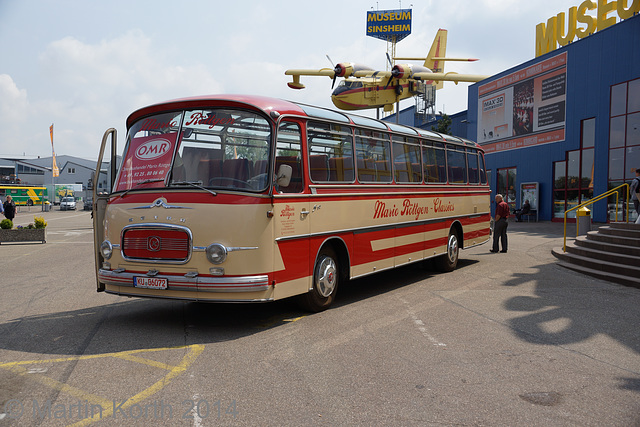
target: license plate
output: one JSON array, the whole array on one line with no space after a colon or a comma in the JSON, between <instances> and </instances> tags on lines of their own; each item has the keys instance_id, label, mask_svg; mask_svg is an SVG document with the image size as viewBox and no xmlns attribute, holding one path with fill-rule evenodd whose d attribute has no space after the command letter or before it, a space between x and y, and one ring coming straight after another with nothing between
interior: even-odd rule
<instances>
[{"instance_id":1,"label":"license plate","mask_svg":"<svg viewBox=\"0 0 640 427\"><path fill-rule=\"evenodd\" d=\"M140 288L157 289L166 289L169 281L165 278L143 277L134 277L134 287Z\"/></svg>"}]
</instances>

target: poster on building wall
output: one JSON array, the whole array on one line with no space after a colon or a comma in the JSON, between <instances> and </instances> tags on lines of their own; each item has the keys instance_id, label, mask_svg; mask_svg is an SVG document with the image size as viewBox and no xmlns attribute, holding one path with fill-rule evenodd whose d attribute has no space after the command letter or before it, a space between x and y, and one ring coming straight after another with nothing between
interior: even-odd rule
<instances>
[{"instance_id":1,"label":"poster on building wall","mask_svg":"<svg viewBox=\"0 0 640 427\"><path fill-rule=\"evenodd\" d=\"M478 119L477 140L487 153L497 152L562 141L565 139L566 102L566 78L567 52L561 54L480 86L478 90Z\"/></svg>"}]
</instances>

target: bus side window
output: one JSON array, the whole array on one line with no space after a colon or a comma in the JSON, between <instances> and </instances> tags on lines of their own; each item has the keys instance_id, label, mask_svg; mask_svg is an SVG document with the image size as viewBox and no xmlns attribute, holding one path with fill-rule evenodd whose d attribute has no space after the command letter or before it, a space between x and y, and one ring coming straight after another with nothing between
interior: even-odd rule
<instances>
[{"instance_id":1,"label":"bus side window","mask_svg":"<svg viewBox=\"0 0 640 427\"><path fill-rule=\"evenodd\" d=\"M444 145L441 143L435 143L428 141L423 141L423 167L424 179L426 183L443 183L447 182L446 169L446 163Z\"/></svg>"},{"instance_id":2,"label":"bus side window","mask_svg":"<svg viewBox=\"0 0 640 427\"><path fill-rule=\"evenodd\" d=\"M276 154L274 174L278 171L280 165L285 164L291 166L292 170L292 176L289 185L286 187L277 188L279 192L286 193L298 193L303 191L303 178L301 156L301 132L298 124L290 122L283 122L279 125L276 146Z\"/></svg>"},{"instance_id":3,"label":"bus side window","mask_svg":"<svg viewBox=\"0 0 640 427\"><path fill-rule=\"evenodd\" d=\"M483 184L487 184L487 173L484 161L484 157L482 152L478 153L480 165L479 167L480 173L480 183Z\"/></svg>"},{"instance_id":4,"label":"bus side window","mask_svg":"<svg viewBox=\"0 0 640 427\"><path fill-rule=\"evenodd\" d=\"M358 169L358 180L362 182L383 182L388 183L392 182L391 151L389 135L385 133L362 129L356 129L356 150Z\"/></svg>"},{"instance_id":5,"label":"bus side window","mask_svg":"<svg viewBox=\"0 0 640 427\"><path fill-rule=\"evenodd\" d=\"M447 145L447 166L449 183L467 183L467 171L466 158L464 148L458 148L452 145Z\"/></svg>"},{"instance_id":6,"label":"bus side window","mask_svg":"<svg viewBox=\"0 0 640 427\"><path fill-rule=\"evenodd\" d=\"M468 175L470 184L478 184L479 182L478 156L476 150L467 147L467 153Z\"/></svg>"},{"instance_id":7,"label":"bus side window","mask_svg":"<svg viewBox=\"0 0 640 427\"><path fill-rule=\"evenodd\" d=\"M331 125L319 122L309 122L307 129L307 135L309 150L309 165L311 182L353 182L354 176L354 166L352 138L352 132L350 127L335 125Z\"/></svg>"},{"instance_id":8,"label":"bus side window","mask_svg":"<svg viewBox=\"0 0 640 427\"><path fill-rule=\"evenodd\" d=\"M401 183L418 183L422 181L421 173L419 165L421 160L420 153L420 148L417 144L417 140L411 138L399 137L394 137L393 142L393 148L395 175L396 182Z\"/></svg>"}]
</instances>

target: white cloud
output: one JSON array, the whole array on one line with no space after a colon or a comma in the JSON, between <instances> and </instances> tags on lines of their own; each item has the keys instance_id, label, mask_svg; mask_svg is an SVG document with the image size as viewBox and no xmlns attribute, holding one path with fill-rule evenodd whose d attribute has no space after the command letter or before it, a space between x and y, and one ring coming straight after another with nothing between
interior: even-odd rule
<instances>
[{"instance_id":1,"label":"white cloud","mask_svg":"<svg viewBox=\"0 0 640 427\"><path fill-rule=\"evenodd\" d=\"M0 116L8 123L16 123L20 121L26 121L26 116L28 104L27 93L25 89L19 89L11 77L6 74L0 74L0 98L2 101L0 104Z\"/></svg>"},{"instance_id":2,"label":"white cloud","mask_svg":"<svg viewBox=\"0 0 640 427\"><path fill-rule=\"evenodd\" d=\"M70 36L50 43L39 57L46 84L38 101L29 105L25 90L19 90L9 75L0 75L0 95L3 100L0 106L0 154L35 154L48 155L47 140L42 136L48 134L48 125L55 123L55 146L57 154L71 154L83 157L95 158L103 132L109 127L117 127L121 136L121 145L125 134L124 121L130 112L145 105L167 99L222 91L223 87L206 66L196 61L186 64L175 64L170 54L155 46L141 30L135 30L118 37L95 44L88 44ZM44 130L25 135L20 148L11 143L20 124L25 125L27 115L39 118L36 123L29 123Z\"/></svg>"},{"instance_id":3,"label":"white cloud","mask_svg":"<svg viewBox=\"0 0 640 427\"><path fill-rule=\"evenodd\" d=\"M299 6L299 1L275 0L268 4L254 1L225 4L224 8L211 2L199 1L179 7L161 2L154 8L135 2L127 2L128 14L122 14L121 2L99 4L100 13L87 14L85 2L73 0L65 5L45 4L35 10L21 2L0 16L0 46L4 55L0 70L0 154L29 154L46 156L50 151L48 128L52 122L56 125L56 153L95 158L104 129L117 126L122 147L125 118L137 108L168 99L215 93L254 93L331 107L331 80L327 78L302 78L307 89L299 91L289 89L284 71L289 68L319 68L331 66L324 55L329 54L333 61L363 63L378 69L385 69L386 42L365 36L366 13L371 6L352 2L329 2ZM568 8L575 0L528 2L516 0L451 0L447 2L426 0L413 8L413 32L397 45L397 53L404 56L425 56L438 28L449 29L447 56L481 58L477 63L449 63L446 70L475 74L494 74L533 58L535 25ZM437 93L437 109L452 114L467 108L467 84L445 84L445 88ZM60 19L49 20L54 9ZM360 114L375 115L375 111L362 110ZM408 107L413 102L404 100L402 107Z\"/></svg>"}]
</instances>

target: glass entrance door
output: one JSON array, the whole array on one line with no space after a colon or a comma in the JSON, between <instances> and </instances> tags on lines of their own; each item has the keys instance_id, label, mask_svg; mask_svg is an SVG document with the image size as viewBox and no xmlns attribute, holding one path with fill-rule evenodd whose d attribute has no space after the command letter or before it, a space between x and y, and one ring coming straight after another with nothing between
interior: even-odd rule
<instances>
[{"instance_id":1,"label":"glass entrance door","mask_svg":"<svg viewBox=\"0 0 640 427\"><path fill-rule=\"evenodd\" d=\"M498 169L497 193L503 195L504 201L508 203L510 208L511 213L516 207L516 167L510 168Z\"/></svg>"}]
</instances>

